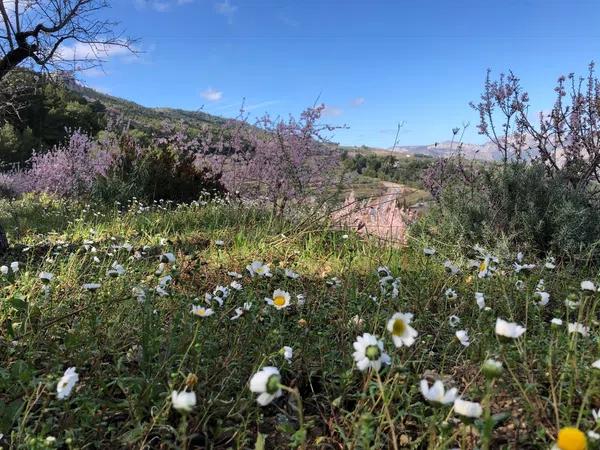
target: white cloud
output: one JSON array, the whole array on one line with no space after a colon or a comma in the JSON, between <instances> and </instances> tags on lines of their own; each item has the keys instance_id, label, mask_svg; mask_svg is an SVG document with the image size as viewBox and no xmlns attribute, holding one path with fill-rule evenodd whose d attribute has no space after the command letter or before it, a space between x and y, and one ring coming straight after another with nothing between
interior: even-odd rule
<instances>
[{"instance_id":1,"label":"white cloud","mask_svg":"<svg viewBox=\"0 0 600 450\"><path fill-rule=\"evenodd\" d=\"M229 0L224 0L224 1L216 3L214 6L217 13L226 17L231 24L233 16L238 12L238 7L230 3Z\"/></svg>"},{"instance_id":2,"label":"white cloud","mask_svg":"<svg viewBox=\"0 0 600 450\"><path fill-rule=\"evenodd\" d=\"M363 97L357 97L352 100L351 105L357 107L363 105L365 102L365 98Z\"/></svg>"},{"instance_id":3,"label":"white cloud","mask_svg":"<svg viewBox=\"0 0 600 450\"><path fill-rule=\"evenodd\" d=\"M173 6L179 6L188 4L193 2L195 0L134 0L135 6L139 9L151 9L157 12L163 13L171 10Z\"/></svg>"},{"instance_id":4,"label":"white cloud","mask_svg":"<svg viewBox=\"0 0 600 450\"><path fill-rule=\"evenodd\" d=\"M344 111L340 108L335 106L330 105L326 105L321 114L325 117L337 117L342 115Z\"/></svg>"},{"instance_id":5,"label":"white cloud","mask_svg":"<svg viewBox=\"0 0 600 450\"><path fill-rule=\"evenodd\" d=\"M209 87L209 88L205 90L201 93L201 97L208 101L213 102L215 102L221 100L223 95L223 92Z\"/></svg>"},{"instance_id":6,"label":"white cloud","mask_svg":"<svg viewBox=\"0 0 600 450\"><path fill-rule=\"evenodd\" d=\"M64 61L78 61L94 59L107 59L113 57L131 56L131 51L124 46L118 45L94 44L78 42L71 44L66 44L59 48L57 52L57 56Z\"/></svg>"}]
</instances>

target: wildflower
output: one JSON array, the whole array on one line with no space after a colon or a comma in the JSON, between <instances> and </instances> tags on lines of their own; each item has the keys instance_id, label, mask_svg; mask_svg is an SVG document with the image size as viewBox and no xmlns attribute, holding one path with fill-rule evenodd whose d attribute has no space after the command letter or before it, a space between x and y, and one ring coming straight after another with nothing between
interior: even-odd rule
<instances>
[{"instance_id":1,"label":"wildflower","mask_svg":"<svg viewBox=\"0 0 600 450\"><path fill-rule=\"evenodd\" d=\"M231 317L230 320L236 320L240 318L243 314L244 313L244 309L240 307L239 307L235 309L235 313L234 316Z\"/></svg>"},{"instance_id":2,"label":"wildflower","mask_svg":"<svg viewBox=\"0 0 600 450\"><path fill-rule=\"evenodd\" d=\"M262 406L266 406L274 400L282 395L281 384L281 377L279 371L276 367L263 367L260 371L253 375L250 381L250 390L255 393L259 394L256 401Z\"/></svg>"},{"instance_id":3,"label":"wildflower","mask_svg":"<svg viewBox=\"0 0 600 450\"><path fill-rule=\"evenodd\" d=\"M561 319L557 318L553 318L550 322L553 325L558 326L562 326L563 322Z\"/></svg>"},{"instance_id":4,"label":"wildflower","mask_svg":"<svg viewBox=\"0 0 600 450\"><path fill-rule=\"evenodd\" d=\"M588 291L595 292L596 290L596 288L593 282L588 280L587 280L580 282L580 289L583 291Z\"/></svg>"},{"instance_id":5,"label":"wildflower","mask_svg":"<svg viewBox=\"0 0 600 450\"><path fill-rule=\"evenodd\" d=\"M534 296L536 296L540 297L540 301L538 302L538 306L546 306L549 302L550 298L550 294L546 292L542 291L538 291L534 292Z\"/></svg>"},{"instance_id":6,"label":"wildflower","mask_svg":"<svg viewBox=\"0 0 600 450\"><path fill-rule=\"evenodd\" d=\"M171 275L167 275L165 276L160 278L158 282L158 285L163 288L167 286L172 280L173 279Z\"/></svg>"},{"instance_id":7,"label":"wildflower","mask_svg":"<svg viewBox=\"0 0 600 450\"><path fill-rule=\"evenodd\" d=\"M431 256L435 254L436 252L436 250L432 248L425 247L423 250L424 255L427 256Z\"/></svg>"},{"instance_id":8,"label":"wildflower","mask_svg":"<svg viewBox=\"0 0 600 450\"><path fill-rule=\"evenodd\" d=\"M420 389L423 396L427 401L438 404L443 405L447 405L453 403L456 399L458 390L454 387L446 392L442 380L436 380L430 388L428 383L426 379L422 379L420 383Z\"/></svg>"},{"instance_id":9,"label":"wildflower","mask_svg":"<svg viewBox=\"0 0 600 450\"><path fill-rule=\"evenodd\" d=\"M447 260L444 263L444 267L448 273L452 275L456 275L460 270L458 266L454 265L451 261Z\"/></svg>"},{"instance_id":10,"label":"wildflower","mask_svg":"<svg viewBox=\"0 0 600 450\"><path fill-rule=\"evenodd\" d=\"M517 280L515 283L515 288L518 290L522 290L524 287L524 282L521 280Z\"/></svg>"},{"instance_id":11,"label":"wildflower","mask_svg":"<svg viewBox=\"0 0 600 450\"><path fill-rule=\"evenodd\" d=\"M517 338L521 336L527 329L515 323L509 322L497 317L495 328L495 332L497 335L509 338Z\"/></svg>"},{"instance_id":12,"label":"wildflower","mask_svg":"<svg viewBox=\"0 0 600 450\"><path fill-rule=\"evenodd\" d=\"M329 286L335 288L337 288L341 286L341 280L337 277L332 277L325 283Z\"/></svg>"},{"instance_id":13,"label":"wildflower","mask_svg":"<svg viewBox=\"0 0 600 450\"><path fill-rule=\"evenodd\" d=\"M578 429L573 427L564 427L559 431L556 443L553 447L553 449L560 450L587 450L587 440L584 433Z\"/></svg>"},{"instance_id":14,"label":"wildflower","mask_svg":"<svg viewBox=\"0 0 600 450\"><path fill-rule=\"evenodd\" d=\"M566 306L570 309L574 310L578 308L580 304L580 302L571 300L571 298L575 298L574 297L570 295L569 298L565 299L565 306Z\"/></svg>"},{"instance_id":15,"label":"wildflower","mask_svg":"<svg viewBox=\"0 0 600 450\"><path fill-rule=\"evenodd\" d=\"M273 293L272 298L265 298L265 301L269 304L273 306L278 310L283 309L289 306L291 297L289 293L280 289L276 289Z\"/></svg>"},{"instance_id":16,"label":"wildflower","mask_svg":"<svg viewBox=\"0 0 600 450\"><path fill-rule=\"evenodd\" d=\"M589 336L589 328L584 325L580 323L574 322L576 323L569 323L568 326L568 332L571 333L578 333L585 337Z\"/></svg>"},{"instance_id":17,"label":"wildflower","mask_svg":"<svg viewBox=\"0 0 600 450\"><path fill-rule=\"evenodd\" d=\"M291 270L286 268L284 271L284 273L286 277L291 279L295 279L299 278L300 275L297 273Z\"/></svg>"},{"instance_id":18,"label":"wildflower","mask_svg":"<svg viewBox=\"0 0 600 450\"><path fill-rule=\"evenodd\" d=\"M160 286L156 286L155 288L155 292L160 296L162 297L169 296L169 293L165 289Z\"/></svg>"},{"instance_id":19,"label":"wildflower","mask_svg":"<svg viewBox=\"0 0 600 450\"><path fill-rule=\"evenodd\" d=\"M482 414L483 411L480 403L467 401L460 398L456 398L454 402L454 411L458 414L465 417L470 418L479 418Z\"/></svg>"},{"instance_id":20,"label":"wildflower","mask_svg":"<svg viewBox=\"0 0 600 450\"><path fill-rule=\"evenodd\" d=\"M483 292L475 292L475 301L480 310L485 308L485 298L483 294Z\"/></svg>"},{"instance_id":21,"label":"wildflower","mask_svg":"<svg viewBox=\"0 0 600 450\"><path fill-rule=\"evenodd\" d=\"M292 347L286 346L284 346L282 350L283 354L285 360L289 362L292 360L293 355L293 351Z\"/></svg>"},{"instance_id":22,"label":"wildflower","mask_svg":"<svg viewBox=\"0 0 600 450\"><path fill-rule=\"evenodd\" d=\"M535 264L526 264L522 265L516 262L512 264L515 271L515 273L519 273L522 271L529 271L535 268L536 267Z\"/></svg>"},{"instance_id":23,"label":"wildflower","mask_svg":"<svg viewBox=\"0 0 600 450\"><path fill-rule=\"evenodd\" d=\"M485 278L490 277L492 273L490 265L490 258L486 258L479 264L478 269L478 278Z\"/></svg>"},{"instance_id":24,"label":"wildflower","mask_svg":"<svg viewBox=\"0 0 600 450\"><path fill-rule=\"evenodd\" d=\"M206 317L210 316L214 314L214 310L210 308L206 308L201 306L196 305L192 305L191 313L197 316L202 317Z\"/></svg>"},{"instance_id":25,"label":"wildflower","mask_svg":"<svg viewBox=\"0 0 600 450\"><path fill-rule=\"evenodd\" d=\"M175 262L176 260L176 258L174 254L169 252L170 253L165 253L160 256L160 261L163 263L167 263L171 264Z\"/></svg>"},{"instance_id":26,"label":"wildflower","mask_svg":"<svg viewBox=\"0 0 600 450\"><path fill-rule=\"evenodd\" d=\"M234 271L228 271L227 273L228 275L234 277L232 278L241 279L243 277L242 275Z\"/></svg>"},{"instance_id":27,"label":"wildflower","mask_svg":"<svg viewBox=\"0 0 600 450\"><path fill-rule=\"evenodd\" d=\"M359 315L355 315L350 319L349 324L354 326L358 328L362 328L363 324L364 326L364 321Z\"/></svg>"},{"instance_id":28,"label":"wildflower","mask_svg":"<svg viewBox=\"0 0 600 450\"><path fill-rule=\"evenodd\" d=\"M546 260L544 267L547 269L552 270L556 267L556 261L554 257L548 257Z\"/></svg>"},{"instance_id":29,"label":"wildflower","mask_svg":"<svg viewBox=\"0 0 600 450\"><path fill-rule=\"evenodd\" d=\"M47 283L49 283L54 277L55 276L51 273L47 272L42 272L39 274L39 278L42 282Z\"/></svg>"},{"instance_id":30,"label":"wildflower","mask_svg":"<svg viewBox=\"0 0 600 450\"><path fill-rule=\"evenodd\" d=\"M357 340L352 344L355 350L353 356L357 364L357 367L361 372L371 368L378 372L382 365L383 364L390 364L392 359L384 352L383 341L378 339L377 336L365 333L361 336L357 336Z\"/></svg>"},{"instance_id":31,"label":"wildflower","mask_svg":"<svg viewBox=\"0 0 600 450\"><path fill-rule=\"evenodd\" d=\"M590 430L587 432L587 436L593 441L596 441L600 439L600 433L595 432L595 431Z\"/></svg>"},{"instance_id":32,"label":"wildflower","mask_svg":"<svg viewBox=\"0 0 600 450\"><path fill-rule=\"evenodd\" d=\"M493 359L487 359L484 363L482 367L482 371L486 377L490 379L499 377L502 373L503 369L501 362Z\"/></svg>"},{"instance_id":33,"label":"wildflower","mask_svg":"<svg viewBox=\"0 0 600 450\"><path fill-rule=\"evenodd\" d=\"M457 326L460 322L461 321L459 317L455 315L451 315L448 319L449 325L453 328Z\"/></svg>"},{"instance_id":34,"label":"wildflower","mask_svg":"<svg viewBox=\"0 0 600 450\"><path fill-rule=\"evenodd\" d=\"M600 369L600 359L597 360L591 365L593 368Z\"/></svg>"},{"instance_id":35,"label":"wildflower","mask_svg":"<svg viewBox=\"0 0 600 450\"><path fill-rule=\"evenodd\" d=\"M172 391L171 398L173 408L182 413L186 413L191 412L196 405L197 401L195 392L191 392L183 391L179 392L175 391Z\"/></svg>"},{"instance_id":36,"label":"wildflower","mask_svg":"<svg viewBox=\"0 0 600 450\"><path fill-rule=\"evenodd\" d=\"M264 277L271 277L272 275L268 265L262 263L262 261L255 260L249 265L246 268L249 273L251 277L259 276Z\"/></svg>"},{"instance_id":37,"label":"wildflower","mask_svg":"<svg viewBox=\"0 0 600 450\"><path fill-rule=\"evenodd\" d=\"M75 385L79 380L79 377L76 371L76 367L69 367L64 373L57 385L57 399L61 400L65 399L70 396L72 390Z\"/></svg>"},{"instance_id":38,"label":"wildflower","mask_svg":"<svg viewBox=\"0 0 600 450\"><path fill-rule=\"evenodd\" d=\"M15 273L19 271L19 262L15 261L10 264L11 270Z\"/></svg>"},{"instance_id":39,"label":"wildflower","mask_svg":"<svg viewBox=\"0 0 600 450\"><path fill-rule=\"evenodd\" d=\"M455 334L457 338L463 346L468 347L470 344L468 333L466 330L460 330L455 333Z\"/></svg>"},{"instance_id":40,"label":"wildflower","mask_svg":"<svg viewBox=\"0 0 600 450\"><path fill-rule=\"evenodd\" d=\"M600 408L597 410L592 410L592 416L595 422L600 422Z\"/></svg>"},{"instance_id":41,"label":"wildflower","mask_svg":"<svg viewBox=\"0 0 600 450\"><path fill-rule=\"evenodd\" d=\"M98 283L87 283L83 285L83 289L88 290L86 291L94 292L100 288L102 284Z\"/></svg>"},{"instance_id":42,"label":"wildflower","mask_svg":"<svg viewBox=\"0 0 600 450\"><path fill-rule=\"evenodd\" d=\"M3 266L0 266L0 273L4 274L2 275L7 275L9 272L9 267L5 265L1 265Z\"/></svg>"},{"instance_id":43,"label":"wildflower","mask_svg":"<svg viewBox=\"0 0 600 450\"><path fill-rule=\"evenodd\" d=\"M233 289L238 290L238 291L242 290L242 284L236 281L232 281L229 286Z\"/></svg>"},{"instance_id":44,"label":"wildflower","mask_svg":"<svg viewBox=\"0 0 600 450\"><path fill-rule=\"evenodd\" d=\"M218 246L224 246L225 244L223 240L215 240L215 245Z\"/></svg>"},{"instance_id":45,"label":"wildflower","mask_svg":"<svg viewBox=\"0 0 600 450\"><path fill-rule=\"evenodd\" d=\"M395 346L398 347L406 346L408 347L413 345L418 334L416 330L409 325L413 317L412 313L400 313L398 312L393 315L387 324L387 329L392 335L392 339Z\"/></svg>"},{"instance_id":46,"label":"wildflower","mask_svg":"<svg viewBox=\"0 0 600 450\"><path fill-rule=\"evenodd\" d=\"M455 290L454 290L450 288L445 291L445 295L447 299L452 300L456 299L458 296Z\"/></svg>"},{"instance_id":47,"label":"wildflower","mask_svg":"<svg viewBox=\"0 0 600 450\"><path fill-rule=\"evenodd\" d=\"M304 294L298 294L296 295L297 301L297 305L301 307L305 304L305 298Z\"/></svg>"},{"instance_id":48,"label":"wildflower","mask_svg":"<svg viewBox=\"0 0 600 450\"><path fill-rule=\"evenodd\" d=\"M144 302L146 297L146 293L144 289L141 287L133 287L132 292L133 296L137 299L139 303L143 303Z\"/></svg>"},{"instance_id":49,"label":"wildflower","mask_svg":"<svg viewBox=\"0 0 600 450\"><path fill-rule=\"evenodd\" d=\"M216 287L215 288L213 292L213 298L218 301L221 306L223 304L223 300L227 299L229 297L230 291L228 287L222 286L220 285Z\"/></svg>"},{"instance_id":50,"label":"wildflower","mask_svg":"<svg viewBox=\"0 0 600 450\"><path fill-rule=\"evenodd\" d=\"M123 266L119 264L115 261L111 266L111 268L106 272L107 276L116 277L117 277L124 274L125 270Z\"/></svg>"},{"instance_id":51,"label":"wildflower","mask_svg":"<svg viewBox=\"0 0 600 450\"><path fill-rule=\"evenodd\" d=\"M392 277L392 274L390 270L387 266L381 266L377 268L377 273L380 278Z\"/></svg>"},{"instance_id":52,"label":"wildflower","mask_svg":"<svg viewBox=\"0 0 600 450\"><path fill-rule=\"evenodd\" d=\"M164 273L166 266L167 265L163 262L161 262L161 264L160 262L156 271L155 270L155 275L159 276L160 275Z\"/></svg>"}]
</instances>

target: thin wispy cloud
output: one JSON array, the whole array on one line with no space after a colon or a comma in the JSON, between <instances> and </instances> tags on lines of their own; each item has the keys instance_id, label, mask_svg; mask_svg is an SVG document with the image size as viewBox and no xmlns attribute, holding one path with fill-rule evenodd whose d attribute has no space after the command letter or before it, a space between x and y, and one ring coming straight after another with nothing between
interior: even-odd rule
<instances>
[{"instance_id":1,"label":"thin wispy cloud","mask_svg":"<svg viewBox=\"0 0 600 450\"><path fill-rule=\"evenodd\" d=\"M263 108L274 105L280 103L280 101L278 100L268 100L270 101L265 101L254 104L250 104L245 106L244 109L246 111L250 111Z\"/></svg>"},{"instance_id":2,"label":"thin wispy cloud","mask_svg":"<svg viewBox=\"0 0 600 450\"><path fill-rule=\"evenodd\" d=\"M222 99L223 95L223 92L209 87L209 88L201 92L201 97L207 101L212 102L216 102Z\"/></svg>"},{"instance_id":3,"label":"thin wispy cloud","mask_svg":"<svg viewBox=\"0 0 600 450\"><path fill-rule=\"evenodd\" d=\"M365 102L365 98L360 96L355 98L351 101L351 105L355 107L357 107L363 105Z\"/></svg>"},{"instance_id":4,"label":"thin wispy cloud","mask_svg":"<svg viewBox=\"0 0 600 450\"><path fill-rule=\"evenodd\" d=\"M160 13L164 13L169 11L173 9L173 7L185 5L194 2L194 0L134 0L135 5L137 8L142 10L147 9L155 11Z\"/></svg>"},{"instance_id":5,"label":"thin wispy cloud","mask_svg":"<svg viewBox=\"0 0 600 450\"><path fill-rule=\"evenodd\" d=\"M229 23L232 23L234 15L238 12L238 6L231 4L229 0L225 0L221 2L215 3L214 7L216 13L224 16L227 18Z\"/></svg>"},{"instance_id":6,"label":"thin wispy cloud","mask_svg":"<svg viewBox=\"0 0 600 450\"><path fill-rule=\"evenodd\" d=\"M338 117L342 115L344 110L340 108L332 105L326 105L321 114L325 117Z\"/></svg>"}]
</instances>

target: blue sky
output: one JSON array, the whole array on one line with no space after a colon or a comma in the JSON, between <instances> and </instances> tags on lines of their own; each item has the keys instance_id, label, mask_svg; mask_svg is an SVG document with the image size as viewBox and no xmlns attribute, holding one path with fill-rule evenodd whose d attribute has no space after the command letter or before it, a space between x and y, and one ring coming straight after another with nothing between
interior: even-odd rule
<instances>
[{"instance_id":1,"label":"blue sky","mask_svg":"<svg viewBox=\"0 0 600 450\"><path fill-rule=\"evenodd\" d=\"M361 0L115 0L109 15L119 20L129 35L139 38L140 56L136 58L116 52L106 62L103 72L95 70L81 76L88 85L147 106L166 106L203 111L224 116L235 116L244 97L253 115L268 111L275 115L297 114L305 107L313 104L317 97L327 105L325 121L350 128L336 133L335 140L344 144L390 147L393 143L397 122L405 121L400 145L423 144L450 139L452 128L468 121L472 124L465 139L470 142L482 142L475 129L477 117L467 104L479 97L487 68L497 73L511 69L522 79L536 109L546 109L552 104L554 83L560 74L571 72L584 74L590 60L600 60L600 2L596 0Z\"/></svg>"}]
</instances>

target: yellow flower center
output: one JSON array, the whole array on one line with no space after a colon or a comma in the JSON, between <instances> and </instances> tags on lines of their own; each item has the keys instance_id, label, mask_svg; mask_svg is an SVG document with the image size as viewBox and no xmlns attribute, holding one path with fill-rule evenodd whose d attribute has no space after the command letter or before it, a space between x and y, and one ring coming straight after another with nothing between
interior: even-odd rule
<instances>
[{"instance_id":1,"label":"yellow flower center","mask_svg":"<svg viewBox=\"0 0 600 450\"><path fill-rule=\"evenodd\" d=\"M484 262L483 260L479 266L479 271L482 272L486 270L487 268L487 263L484 259Z\"/></svg>"},{"instance_id":2,"label":"yellow flower center","mask_svg":"<svg viewBox=\"0 0 600 450\"><path fill-rule=\"evenodd\" d=\"M587 450L587 441L586 437L583 432L576 428L572 427L566 427L561 429L558 435L557 441L557 445L559 449L564 450Z\"/></svg>"},{"instance_id":3,"label":"yellow flower center","mask_svg":"<svg viewBox=\"0 0 600 450\"><path fill-rule=\"evenodd\" d=\"M276 306L281 307L285 305L286 301L284 296L275 296L273 300L273 304Z\"/></svg>"},{"instance_id":4,"label":"yellow flower center","mask_svg":"<svg viewBox=\"0 0 600 450\"><path fill-rule=\"evenodd\" d=\"M199 316L204 316L206 312L207 311L203 308L201 309L196 310L196 314Z\"/></svg>"},{"instance_id":5,"label":"yellow flower center","mask_svg":"<svg viewBox=\"0 0 600 450\"><path fill-rule=\"evenodd\" d=\"M404 321L400 319L396 319L393 324L393 329L392 334L396 336L401 336L405 333L406 329L406 325Z\"/></svg>"}]
</instances>

